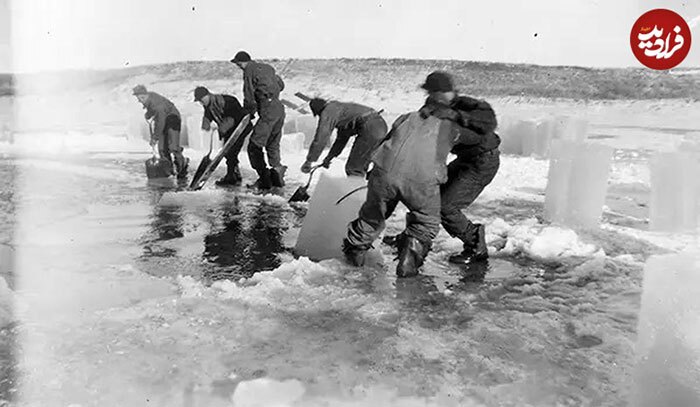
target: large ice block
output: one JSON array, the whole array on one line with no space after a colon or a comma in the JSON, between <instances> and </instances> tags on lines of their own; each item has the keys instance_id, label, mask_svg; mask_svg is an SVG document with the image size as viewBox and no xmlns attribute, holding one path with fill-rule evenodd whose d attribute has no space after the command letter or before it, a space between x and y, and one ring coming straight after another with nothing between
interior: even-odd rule
<instances>
[{"instance_id":1,"label":"large ice block","mask_svg":"<svg viewBox=\"0 0 700 407\"><path fill-rule=\"evenodd\" d=\"M589 125L587 120L581 117L565 115L559 115L554 118L553 138L556 139L573 141L578 142L582 142L586 140L588 128Z\"/></svg>"},{"instance_id":2,"label":"large ice block","mask_svg":"<svg viewBox=\"0 0 700 407\"><path fill-rule=\"evenodd\" d=\"M517 120L514 118L509 116L505 116L499 119L499 123L496 131L501 139L500 151L504 154L521 155L522 153L522 142L517 133Z\"/></svg>"},{"instance_id":3,"label":"large ice block","mask_svg":"<svg viewBox=\"0 0 700 407\"><path fill-rule=\"evenodd\" d=\"M127 136L128 140L133 141L150 141L150 133L149 126L142 113L138 113L130 116L128 121L127 130Z\"/></svg>"},{"instance_id":4,"label":"large ice block","mask_svg":"<svg viewBox=\"0 0 700 407\"><path fill-rule=\"evenodd\" d=\"M287 117L283 126L283 134L290 134L297 133L296 118L294 117Z\"/></svg>"},{"instance_id":5,"label":"large ice block","mask_svg":"<svg viewBox=\"0 0 700 407\"><path fill-rule=\"evenodd\" d=\"M555 123L553 119L547 118L538 121L533 144L528 148L532 151L530 155L540 158L547 158L549 155L555 128Z\"/></svg>"},{"instance_id":6,"label":"large ice block","mask_svg":"<svg viewBox=\"0 0 700 407\"><path fill-rule=\"evenodd\" d=\"M533 155L537 136L538 124L536 120L519 120L515 127L515 136L520 139L522 155L525 156L529 156Z\"/></svg>"},{"instance_id":7,"label":"large ice block","mask_svg":"<svg viewBox=\"0 0 700 407\"><path fill-rule=\"evenodd\" d=\"M636 362L632 376L632 382L629 405L635 407L656 407L660 406L691 407L700 406L700 251L652 257L646 263L643 277L641 307L638 320L636 350Z\"/></svg>"},{"instance_id":8,"label":"large ice block","mask_svg":"<svg viewBox=\"0 0 700 407\"><path fill-rule=\"evenodd\" d=\"M695 230L698 225L698 181L700 174L700 167L698 163L699 154L694 152L667 152L655 154L650 160L651 186L650 213L650 226L652 230L667 231L674 231Z\"/></svg>"},{"instance_id":9,"label":"large ice block","mask_svg":"<svg viewBox=\"0 0 700 407\"><path fill-rule=\"evenodd\" d=\"M309 115L304 115L296 118L296 132L302 132L305 136L304 147L307 148L311 145L314 137L318 121L316 117Z\"/></svg>"},{"instance_id":10,"label":"large ice block","mask_svg":"<svg viewBox=\"0 0 700 407\"><path fill-rule=\"evenodd\" d=\"M295 253L301 256L305 256L315 261L333 258L342 258L342 240L346 237L348 224L358 216L359 210L366 198L366 189L355 192L338 205L336 203L341 197L359 187L366 185L365 179L361 177L331 177L322 173L319 182L311 193L309 207L299 234L295 249Z\"/></svg>"},{"instance_id":11,"label":"large ice block","mask_svg":"<svg viewBox=\"0 0 700 407\"><path fill-rule=\"evenodd\" d=\"M286 152L293 153L298 153L304 151L304 145L305 135L302 133L293 133L291 134L283 134L281 138L281 149Z\"/></svg>"},{"instance_id":12,"label":"large ice block","mask_svg":"<svg viewBox=\"0 0 700 407\"><path fill-rule=\"evenodd\" d=\"M555 140L552 144L551 155L545 201L545 215L548 220L570 226L595 227L599 221L605 201L613 151L611 147L590 143L580 143L564 140Z\"/></svg>"}]
</instances>

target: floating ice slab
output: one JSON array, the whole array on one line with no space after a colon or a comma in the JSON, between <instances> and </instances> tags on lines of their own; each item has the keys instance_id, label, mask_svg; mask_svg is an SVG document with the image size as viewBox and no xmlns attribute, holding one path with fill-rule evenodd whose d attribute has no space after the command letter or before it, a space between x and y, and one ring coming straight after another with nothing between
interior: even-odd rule
<instances>
[{"instance_id":1,"label":"floating ice slab","mask_svg":"<svg viewBox=\"0 0 700 407\"><path fill-rule=\"evenodd\" d=\"M311 193L309 208L304 220L295 248L296 254L308 257L314 261L318 261L331 258L342 258L342 241L346 236L348 224L358 216L359 210L366 197L366 190L357 191L345 199L339 205L335 204L341 197L359 187L366 185L365 179L361 177L336 178L322 174L316 187Z\"/></svg>"},{"instance_id":2,"label":"floating ice slab","mask_svg":"<svg viewBox=\"0 0 700 407\"><path fill-rule=\"evenodd\" d=\"M589 143L579 143L563 140L555 140L552 144L551 156L545 200L545 214L548 220L571 226L596 227L601 216L607 190L607 181L609 176L613 151L611 147Z\"/></svg>"},{"instance_id":3,"label":"floating ice slab","mask_svg":"<svg viewBox=\"0 0 700 407\"><path fill-rule=\"evenodd\" d=\"M651 187L650 214L650 226L652 230L667 231L674 231L695 230L698 225L698 177L700 173L700 166L698 162L700 154L691 152L672 152L668 153L658 153L650 159Z\"/></svg>"},{"instance_id":4,"label":"floating ice slab","mask_svg":"<svg viewBox=\"0 0 700 407\"><path fill-rule=\"evenodd\" d=\"M643 288L637 333L636 359L630 405L637 407L673 406L680 407L700 406L700 251L651 257L644 268Z\"/></svg>"}]
</instances>

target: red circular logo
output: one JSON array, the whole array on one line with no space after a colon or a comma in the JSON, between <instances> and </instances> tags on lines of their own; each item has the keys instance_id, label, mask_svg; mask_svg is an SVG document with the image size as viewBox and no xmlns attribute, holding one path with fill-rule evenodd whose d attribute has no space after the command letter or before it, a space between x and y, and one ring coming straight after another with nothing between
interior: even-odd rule
<instances>
[{"instance_id":1,"label":"red circular logo","mask_svg":"<svg viewBox=\"0 0 700 407\"><path fill-rule=\"evenodd\" d=\"M688 54L691 46L691 31L685 20L679 14L667 9L655 9L647 12L638 18L631 30L630 39L631 48L636 58L646 67L657 70L665 70L670 69L680 64Z\"/></svg>"}]
</instances>

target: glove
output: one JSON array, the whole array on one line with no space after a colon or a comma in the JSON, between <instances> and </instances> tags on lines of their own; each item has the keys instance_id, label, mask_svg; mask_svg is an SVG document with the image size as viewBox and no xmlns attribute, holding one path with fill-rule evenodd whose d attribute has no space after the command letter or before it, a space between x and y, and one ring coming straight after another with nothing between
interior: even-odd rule
<instances>
[{"instance_id":1,"label":"glove","mask_svg":"<svg viewBox=\"0 0 700 407\"><path fill-rule=\"evenodd\" d=\"M306 161L301 167L301 172L306 174L311 172L312 163L308 161Z\"/></svg>"},{"instance_id":2,"label":"glove","mask_svg":"<svg viewBox=\"0 0 700 407\"><path fill-rule=\"evenodd\" d=\"M323 161L321 165L325 168L328 169L330 167L331 161L332 159L330 157L326 157Z\"/></svg>"}]
</instances>

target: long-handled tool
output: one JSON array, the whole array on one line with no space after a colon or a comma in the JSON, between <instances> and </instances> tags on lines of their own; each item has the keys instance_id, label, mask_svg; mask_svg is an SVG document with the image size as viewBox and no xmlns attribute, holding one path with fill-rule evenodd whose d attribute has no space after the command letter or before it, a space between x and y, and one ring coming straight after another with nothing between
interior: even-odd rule
<instances>
[{"instance_id":1,"label":"long-handled tool","mask_svg":"<svg viewBox=\"0 0 700 407\"><path fill-rule=\"evenodd\" d=\"M207 155L203 157L193 176L193 178L189 188L192 189L197 181L200 180L206 169L210 164L211 160L210 156L213 148L213 138L214 130L210 130L210 146Z\"/></svg>"},{"instance_id":2,"label":"long-handled tool","mask_svg":"<svg viewBox=\"0 0 700 407\"><path fill-rule=\"evenodd\" d=\"M299 187L290 198L288 202L305 202L309 200L310 196L307 191L310 186L314 172L318 169L324 165L318 165L313 167L312 167L309 175L309 179L306 185Z\"/></svg>"},{"instance_id":3,"label":"long-handled tool","mask_svg":"<svg viewBox=\"0 0 700 407\"><path fill-rule=\"evenodd\" d=\"M250 115L246 114L243 118L227 141L207 166L199 178L195 177L194 176L189 188L191 190L198 190L202 188L226 154L241 137L245 137L248 132L244 133L250 122Z\"/></svg>"}]
</instances>

